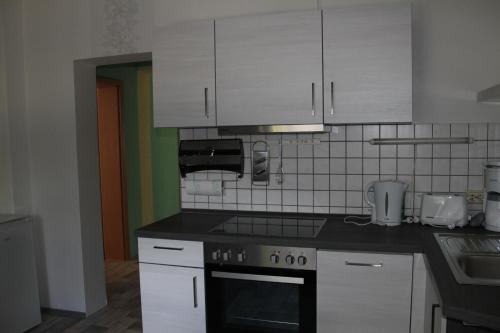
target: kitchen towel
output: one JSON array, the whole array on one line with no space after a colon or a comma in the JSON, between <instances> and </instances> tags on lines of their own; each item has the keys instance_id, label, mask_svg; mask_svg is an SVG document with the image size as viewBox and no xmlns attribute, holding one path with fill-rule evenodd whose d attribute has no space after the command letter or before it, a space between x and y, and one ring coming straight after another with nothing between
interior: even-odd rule
<instances>
[{"instance_id":1,"label":"kitchen towel","mask_svg":"<svg viewBox=\"0 0 500 333\"><path fill-rule=\"evenodd\" d=\"M186 180L184 181L187 193L193 195L203 195L222 196L223 188L223 182L219 180L220 181L214 180Z\"/></svg>"}]
</instances>

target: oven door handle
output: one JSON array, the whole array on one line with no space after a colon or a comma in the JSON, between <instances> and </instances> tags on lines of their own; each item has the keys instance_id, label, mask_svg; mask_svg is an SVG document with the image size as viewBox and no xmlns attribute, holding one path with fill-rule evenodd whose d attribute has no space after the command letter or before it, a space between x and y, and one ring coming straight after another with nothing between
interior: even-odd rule
<instances>
[{"instance_id":1,"label":"oven door handle","mask_svg":"<svg viewBox=\"0 0 500 333\"><path fill-rule=\"evenodd\" d=\"M214 278L220 278L253 281L269 282L290 284L303 285L304 283L304 278L296 277L277 276L267 275L249 274L228 272L212 271L210 275Z\"/></svg>"}]
</instances>

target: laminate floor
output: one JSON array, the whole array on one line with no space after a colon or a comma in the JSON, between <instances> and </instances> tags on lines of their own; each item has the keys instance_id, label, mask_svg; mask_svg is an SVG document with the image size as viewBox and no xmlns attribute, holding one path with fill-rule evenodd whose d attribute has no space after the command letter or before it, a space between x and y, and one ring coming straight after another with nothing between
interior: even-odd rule
<instances>
[{"instance_id":1,"label":"laminate floor","mask_svg":"<svg viewBox=\"0 0 500 333\"><path fill-rule=\"evenodd\" d=\"M56 333L60 332L77 333L125 332L128 333L135 333L142 332L139 280L138 267L137 261L110 261L106 263L106 281L108 304L105 308L86 318L82 318L79 316L73 316L66 313L56 311L42 312L42 323L28 332L31 333Z\"/></svg>"}]
</instances>

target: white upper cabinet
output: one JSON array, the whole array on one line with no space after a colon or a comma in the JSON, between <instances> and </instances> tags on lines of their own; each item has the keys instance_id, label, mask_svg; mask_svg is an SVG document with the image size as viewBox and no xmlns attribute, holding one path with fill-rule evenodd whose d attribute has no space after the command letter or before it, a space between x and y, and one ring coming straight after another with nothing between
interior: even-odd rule
<instances>
[{"instance_id":1,"label":"white upper cabinet","mask_svg":"<svg viewBox=\"0 0 500 333\"><path fill-rule=\"evenodd\" d=\"M324 65L324 79L325 123L365 123L412 122L412 67L411 4L379 4L366 6L353 6L328 9L323 11Z\"/></svg>"},{"instance_id":2,"label":"white upper cabinet","mask_svg":"<svg viewBox=\"0 0 500 333\"><path fill-rule=\"evenodd\" d=\"M214 39L214 20L180 23L155 30L153 53L153 69L154 127L199 127L216 126L215 93L215 62Z\"/></svg>"},{"instance_id":3,"label":"white upper cabinet","mask_svg":"<svg viewBox=\"0 0 500 333\"><path fill-rule=\"evenodd\" d=\"M217 102L218 126L256 125L269 124L312 124L323 123L322 88L322 56L321 11L300 11L294 12L216 19L216 36Z\"/></svg>"}]
</instances>

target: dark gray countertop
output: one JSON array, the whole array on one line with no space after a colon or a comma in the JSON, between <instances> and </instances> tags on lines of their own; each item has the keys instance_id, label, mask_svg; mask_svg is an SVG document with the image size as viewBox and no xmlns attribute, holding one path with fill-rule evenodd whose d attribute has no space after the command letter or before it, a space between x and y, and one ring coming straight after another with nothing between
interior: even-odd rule
<instances>
[{"instance_id":1,"label":"dark gray countertop","mask_svg":"<svg viewBox=\"0 0 500 333\"><path fill-rule=\"evenodd\" d=\"M433 278L441 298L444 316L494 329L500 330L500 287L461 285L456 282L438 245L432 234L442 231L451 232L446 229L439 229L417 224L403 224L397 227L383 227L375 225L361 226L343 223L344 216L315 214L314 217L325 217L327 221L317 237L313 239L301 238L285 238L262 236L229 235L210 233L211 229L234 215L260 215L264 216L275 215L295 217L300 216L312 217L311 215L301 214L248 213L223 211L184 210L183 212L139 229L136 233L138 237L143 237L188 240L208 242L226 242L243 244L247 243L269 245L280 245L350 251L364 251L398 253L425 253ZM463 233L486 233L483 229L465 228L452 231Z\"/></svg>"}]
</instances>

